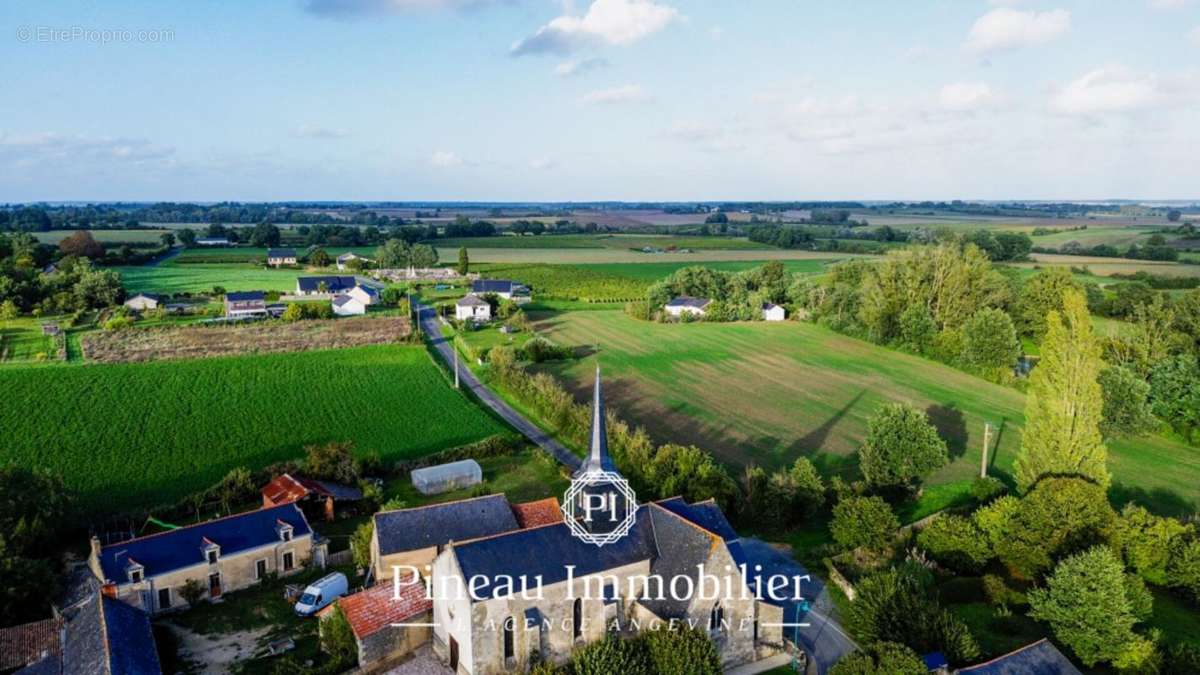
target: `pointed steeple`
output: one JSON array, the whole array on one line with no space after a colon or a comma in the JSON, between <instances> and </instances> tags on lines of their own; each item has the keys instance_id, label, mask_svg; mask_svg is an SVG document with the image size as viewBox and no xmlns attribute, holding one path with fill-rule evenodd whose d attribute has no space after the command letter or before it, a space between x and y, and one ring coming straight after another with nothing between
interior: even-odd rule
<instances>
[{"instance_id":1,"label":"pointed steeple","mask_svg":"<svg viewBox=\"0 0 1200 675\"><path fill-rule=\"evenodd\" d=\"M600 471L616 472L616 468L608 454L607 441L606 417L602 394L600 371L599 365L597 365L594 389L593 412L590 440L590 454L579 472Z\"/></svg>"}]
</instances>

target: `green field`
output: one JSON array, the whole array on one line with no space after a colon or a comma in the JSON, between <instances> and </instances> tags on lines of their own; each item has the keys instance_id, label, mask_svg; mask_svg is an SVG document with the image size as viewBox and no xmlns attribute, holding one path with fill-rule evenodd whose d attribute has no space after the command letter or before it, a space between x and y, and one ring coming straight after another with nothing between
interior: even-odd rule
<instances>
[{"instance_id":1,"label":"green field","mask_svg":"<svg viewBox=\"0 0 1200 675\"><path fill-rule=\"evenodd\" d=\"M137 229L139 230L89 230L95 240L105 244L134 243L147 243L160 244L162 235L167 230L163 229L147 230ZM52 230L52 231L32 233L40 243L55 244L74 233L77 230Z\"/></svg>"},{"instance_id":2,"label":"green field","mask_svg":"<svg viewBox=\"0 0 1200 675\"><path fill-rule=\"evenodd\" d=\"M711 261L694 263L672 262L626 263L592 264L578 266L585 269L645 281L658 281L685 267L697 265L716 270L738 272L761 266L766 261ZM782 260L786 272L796 274L821 274L828 265L836 261L836 254L826 254L829 259Z\"/></svg>"},{"instance_id":3,"label":"green field","mask_svg":"<svg viewBox=\"0 0 1200 675\"><path fill-rule=\"evenodd\" d=\"M6 394L6 403L0 410L0 426L5 432L0 461L49 468L62 474L84 506L111 511L168 503L214 483L235 466L259 468L273 462L301 457L304 444L346 440L355 441L359 453L377 452L386 460L398 460L476 441L501 431L503 426L451 388L422 346L379 346L339 350L139 364L0 369L0 386Z\"/></svg>"},{"instance_id":4,"label":"green field","mask_svg":"<svg viewBox=\"0 0 1200 675\"><path fill-rule=\"evenodd\" d=\"M54 338L42 334L41 324L43 320L31 318L22 318L8 321L0 321L0 363L42 360L53 360L57 358L57 349ZM46 319L47 323L54 319Z\"/></svg>"},{"instance_id":5,"label":"green field","mask_svg":"<svg viewBox=\"0 0 1200 675\"><path fill-rule=\"evenodd\" d=\"M1032 237L1035 247L1057 248L1069 242L1077 242L1085 247L1093 247L1099 245L1110 245L1124 250L1134 243L1141 244L1161 228L1101 223L1103 224L1089 224L1085 230L1066 230L1047 235Z\"/></svg>"},{"instance_id":6,"label":"green field","mask_svg":"<svg viewBox=\"0 0 1200 675\"><path fill-rule=\"evenodd\" d=\"M746 249L738 250L695 250L690 253L647 253L625 249L597 249L575 248L544 249L530 248L468 248L471 263L543 264L562 264L581 265L622 263L691 265L714 262L760 262L770 260L825 260L835 257L841 258L852 257L853 254L779 249L761 250ZM438 252L441 260L448 262L456 260L458 249L439 245Z\"/></svg>"},{"instance_id":7,"label":"green field","mask_svg":"<svg viewBox=\"0 0 1200 675\"><path fill-rule=\"evenodd\" d=\"M171 261L157 266L126 266L113 268L121 274L124 287L130 293L146 291L166 294L210 291L215 286L221 286L230 291L295 291L297 277L309 272L292 269L277 270L243 264L201 265L178 265Z\"/></svg>"},{"instance_id":8,"label":"green field","mask_svg":"<svg viewBox=\"0 0 1200 675\"><path fill-rule=\"evenodd\" d=\"M700 250L776 250L775 246L751 241L744 237L600 234L571 235L507 236L441 239L426 242L441 248L452 248L465 246L469 248L508 249L640 249L646 247L663 249L670 248Z\"/></svg>"},{"instance_id":9,"label":"green field","mask_svg":"<svg viewBox=\"0 0 1200 675\"><path fill-rule=\"evenodd\" d=\"M953 461L930 479L931 493L940 485L965 483L978 473L983 425L988 420L1000 428L998 451L992 456L993 473L1005 475L1019 447L1025 395L1014 389L989 383L944 365L870 344L807 323L661 324L632 320L619 311L547 313L538 317L547 337L563 345L598 344L610 404L625 418L647 428L655 440L697 444L733 465L783 466L800 455L809 456L827 474L855 475L854 451L865 436L867 419L882 402L905 401L928 411L950 445ZM1189 512L1200 505L1200 450L1158 436L1111 442L1109 465L1115 477L1113 495L1118 502L1135 496L1166 512ZM591 381L593 362L546 365L582 396ZM938 493L937 499L951 501L953 494Z\"/></svg>"}]
</instances>

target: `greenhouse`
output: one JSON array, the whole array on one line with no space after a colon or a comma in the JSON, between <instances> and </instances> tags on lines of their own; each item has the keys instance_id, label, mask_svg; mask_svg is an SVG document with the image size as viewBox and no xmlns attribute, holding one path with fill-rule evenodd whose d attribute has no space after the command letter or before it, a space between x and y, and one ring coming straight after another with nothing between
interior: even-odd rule
<instances>
[{"instance_id":1,"label":"greenhouse","mask_svg":"<svg viewBox=\"0 0 1200 675\"><path fill-rule=\"evenodd\" d=\"M455 462L423 468L412 471L411 477L414 487L423 494L428 495L437 494L478 484L482 482L482 468L473 458Z\"/></svg>"}]
</instances>

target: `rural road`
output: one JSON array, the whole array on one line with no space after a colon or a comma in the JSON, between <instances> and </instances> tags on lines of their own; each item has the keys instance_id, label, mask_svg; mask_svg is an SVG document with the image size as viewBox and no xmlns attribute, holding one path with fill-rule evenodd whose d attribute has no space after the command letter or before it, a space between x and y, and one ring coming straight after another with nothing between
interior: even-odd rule
<instances>
[{"instance_id":1,"label":"rural road","mask_svg":"<svg viewBox=\"0 0 1200 675\"><path fill-rule=\"evenodd\" d=\"M561 444L552 438L502 400L476 377L467 367L460 365L459 374L461 384L471 391L478 399L526 437L573 471L578 469L581 464L580 459ZM431 344L449 367L453 369L454 359L454 346L444 335L441 324L433 308L414 302L419 318L421 328L429 338Z\"/></svg>"}]
</instances>

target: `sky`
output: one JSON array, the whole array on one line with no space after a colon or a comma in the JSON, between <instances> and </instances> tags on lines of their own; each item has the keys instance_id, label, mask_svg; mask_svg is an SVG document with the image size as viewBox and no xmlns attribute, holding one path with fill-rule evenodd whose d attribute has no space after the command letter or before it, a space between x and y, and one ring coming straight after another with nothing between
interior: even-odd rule
<instances>
[{"instance_id":1,"label":"sky","mask_svg":"<svg viewBox=\"0 0 1200 675\"><path fill-rule=\"evenodd\" d=\"M208 0L199 3L150 0L1 0L0 10L0 202L59 201L477 200L482 201L651 200L1200 199L1200 0L559 0Z\"/></svg>"}]
</instances>

